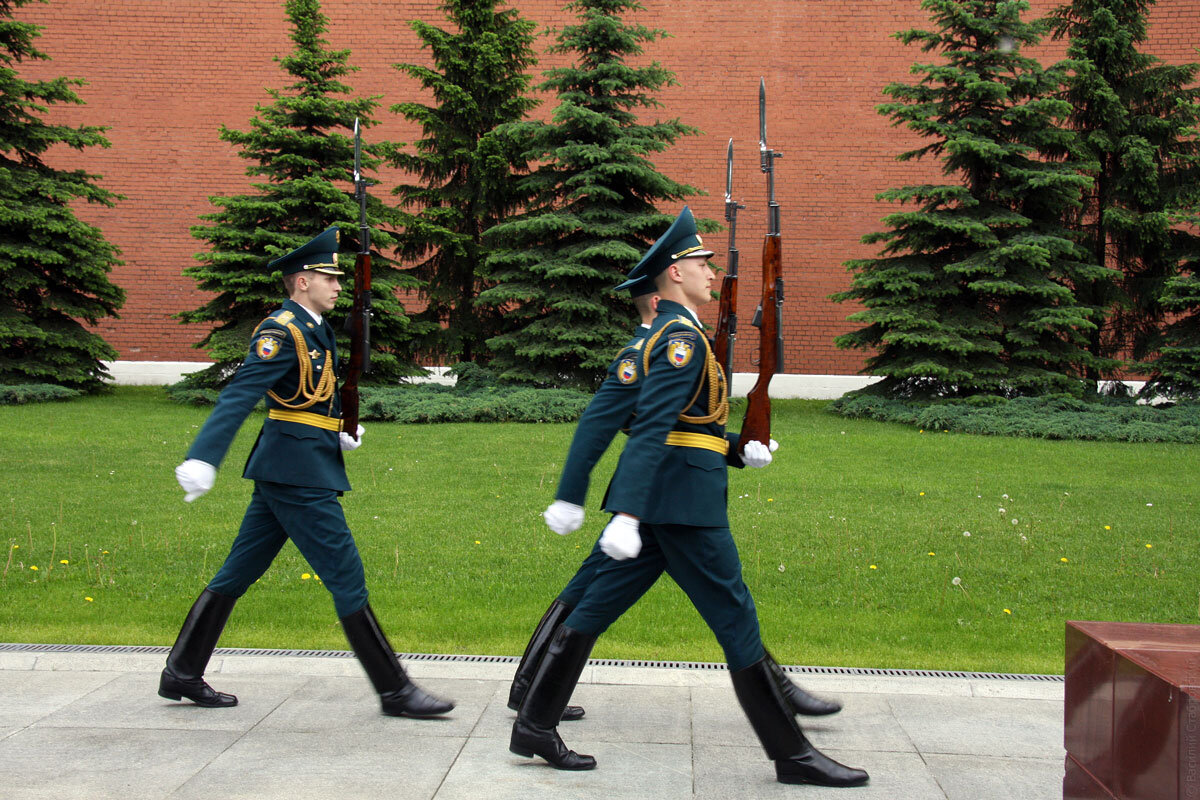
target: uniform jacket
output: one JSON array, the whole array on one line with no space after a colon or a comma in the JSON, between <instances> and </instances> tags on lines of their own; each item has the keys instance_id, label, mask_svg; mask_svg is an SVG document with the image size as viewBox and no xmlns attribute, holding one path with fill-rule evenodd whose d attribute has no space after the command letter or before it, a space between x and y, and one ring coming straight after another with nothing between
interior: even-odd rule
<instances>
[{"instance_id":1,"label":"uniform jacket","mask_svg":"<svg viewBox=\"0 0 1200 800\"><path fill-rule=\"evenodd\" d=\"M697 418L712 416L719 402L728 400L724 377L711 354L711 344L681 304L661 299L645 347L652 348L642 356L648 367L643 376L630 435L608 490L604 506L608 512L630 514L647 523L687 525L701 527L728 527L727 503L727 466L744 466L735 451L736 435L726 433L723 419L697 423L681 420L681 414ZM702 434L700 439L709 442L729 441L727 454L700 447L667 444L668 434Z\"/></svg>"},{"instance_id":2,"label":"uniform jacket","mask_svg":"<svg viewBox=\"0 0 1200 800\"><path fill-rule=\"evenodd\" d=\"M266 395L267 412L324 422L334 430L298 421L266 418L242 473L245 478L289 485L349 491L337 429L341 419L340 399L336 390L337 357L335 335L327 319L318 325L309 313L297 303L287 299L280 310L273 313L257 326L247 357L223 392L186 456L219 466L240 426L258 401ZM314 394L322 397L313 403Z\"/></svg>"},{"instance_id":3,"label":"uniform jacket","mask_svg":"<svg viewBox=\"0 0 1200 800\"><path fill-rule=\"evenodd\" d=\"M619 430L629 427L641 386L642 350L650 326L640 326L636 336L624 346L610 365L606 377L584 411L577 425L558 485L556 499L582 506L585 502L591 472Z\"/></svg>"}]
</instances>

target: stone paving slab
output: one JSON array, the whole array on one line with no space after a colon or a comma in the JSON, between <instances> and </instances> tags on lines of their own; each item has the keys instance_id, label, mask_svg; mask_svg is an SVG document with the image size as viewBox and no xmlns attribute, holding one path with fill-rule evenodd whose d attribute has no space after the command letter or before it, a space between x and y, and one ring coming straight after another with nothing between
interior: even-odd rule
<instances>
[{"instance_id":1,"label":"stone paving slab","mask_svg":"<svg viewBox=\"0 0 1200 800\"><path fill-rule=\"evenodd\" d=\"M416 720L381 716L374 691L354 658L218 654L208 674L215 688L240 695L239 707L206 709L157 697L161 653L0 653L0 797L10 800L61 798L207 800L214 798L269 800L340 797L398 800L524 800L546 798L629 800L692 798L901 798L905 800L1046 800L1062 796L1062 683L935 676L790 674L808 690L843 701L843 713L821 718L799 718L810 739L832 757L872 773L868 787L846 790L781 785L738 705L726 670L590 664L572 699L588 709L585 719L558 728L568 746L598 758L598 769L580 774L553 770L540 758L524 759L506 749L514 714L506 705L514 663L482 660L411 659L406 666L423 686L458 703L446 720Z\"/></svg>"},{"instance_id":2,"label":"stone paving slab","mask_svg":"<svg viewBox=\"0 0 1200 800\"><path fill-rule=\"evenodd\" d=\"M1060 757L1063 752L1063 705L1052 701L987 698L914 697L910 695L890 696L887 700L897 719L922 753L975 755L997 758L1027 758L1040 759Z\"/></svg>"},{"instance_id":3,"label":"stone paving slab","mask_svg":"<svg viewBox=\"0 0 1200 800\"><path fill-rule=\"evenodd\" d=\"M339 730L335 736L326 731L258 730L246 734L212 760L170 796L171 800L260 800L264 798L286 798L290 800L326 800L334 798L433 798L459 752L463 739L409 736L398 730L382 737L375 731Z\"/></svg>"},{"instance_id":4,"label":"stone paving slab","mask_svg":"<svg viewBox=\"0 0 1200 800\"><path fill-rule=\"evenodd\" d=\"M0 669L0 726L22 728L32 724L79 700L105 684L123 677L123 673L57 673Z\"/></svg>"},{"instance_id":5,"label":"stone paving slab","mask_svg":"<svg viewBox=\"0 0 1200 800\"><path fill-rule=\"evenodd\" d=\"M926 757L928 768L950 800L976 800L980 798L1010 798L1014 800L1059 800L1062 796L1063 758L1049 759L1003 759L973 756L931 754Z\"/></svg>"},{"instance_id":6,"label":"stone paving slab","mask_svg":"<svg viewBox=\"0 0 1200 800\"><path fill-rule=\"evenodd\" d=\"M26 729L0 741L0 782L5 800L152 800L167 797L194 774L230 747L239 737L238 732L209 730L169 731L155 729L125 730L116 735L112 729L72 729L35 727Z\"/></svg>"}]
</instances>

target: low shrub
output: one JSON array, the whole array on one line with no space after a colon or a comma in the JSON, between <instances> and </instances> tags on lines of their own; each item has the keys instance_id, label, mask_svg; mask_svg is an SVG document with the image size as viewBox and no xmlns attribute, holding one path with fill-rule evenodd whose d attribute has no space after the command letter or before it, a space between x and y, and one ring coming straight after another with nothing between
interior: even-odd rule
<instances>
[{"instance_id":1,"label":"low shrub","mask_svg":"<svg viewBox=\"0 0 1200 800\"><path fill-rule=\"evenodd\" d=\"M1132 397L1098 396L1082 398L1066 395L1007 398L992 396L930 400L898 399L874 393L869 388L847 394L830 404L828 410L846 416L898 423L928 430L941 430L984 435L1019 436L1037 438L1106 441L1200 443L1200 401L1161 406L1138 404Z\"/></svg>"},{"instance_id":2,"label":"low shrub","mask_svg":"<svg viewBox=\"0 0 1200 800\"><path fill-rule=\"evenodd\" d=\"M15 385L0 385L0 405L19 405L33 403L51 402L71 400L82 395L81 391L52 384L19 384Z\"/></svg>"}]
</instances>

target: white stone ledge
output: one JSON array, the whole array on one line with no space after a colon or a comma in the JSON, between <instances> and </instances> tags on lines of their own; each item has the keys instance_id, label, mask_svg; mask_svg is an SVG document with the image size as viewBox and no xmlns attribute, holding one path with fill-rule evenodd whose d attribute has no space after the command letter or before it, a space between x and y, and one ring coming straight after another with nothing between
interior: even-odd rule
<instances>
[{"instance_id":1,"label":"white stone ledge","mask_svg":"<svg viewBox=\"0 0 1200 800\"><path fill-rule=\"evenodd\" d=\"M835 399L848 391L866 386L879 379L874 377L851 375L821 375L779 374L771 381L771 398ZM105 363L110 372L112 382L118 385L165 385L175 383L185 375L210 366L212 362L158 361L114 361ZM752 387L757 377L755 373L735 373L731 388L733 397L744 397ZM433 367L429 378L411 379L415 382L434 382L451 386L455 378L448 376L448 367Z\"/></svg>"}]
</instances>

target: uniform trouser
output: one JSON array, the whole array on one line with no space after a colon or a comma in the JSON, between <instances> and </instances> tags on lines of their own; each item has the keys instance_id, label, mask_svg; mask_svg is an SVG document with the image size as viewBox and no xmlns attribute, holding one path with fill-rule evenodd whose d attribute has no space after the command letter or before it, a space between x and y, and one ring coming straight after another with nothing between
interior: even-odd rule
<instances>
[{"instance_id":1,"label":"uniform trouser","mask_svg":"<svg viewBox=\"0 0 1200 800\"><path fill-rule=\"evenodd\" d=\"M735 671L749 666L763 658L764 654L754 601L742 578L740 558L728 527L707 528L641 523L642 550L637 558L624 560L607 560L598 567L582 598L563 624L588 635L600 635L647 591L664 571L682 588L715 635L724 652L730 670Z\"/></svg>"},{"instance_id":2,"label":"uniform trouser","mask_svg":"<svg viewBox=\"0 0 1200 800\"><path fill-rule=\"evenodd\" d=\"M286 541L290 538L333 596L337 614L341 618L360 610L368 601L362 562L347 523L336 491L256 481L254 491L237 536L223 565L207 587L214 592L238 598L264 574Z\"/></svg>"},{"instance_id":3,"label":"uniform trouser","mask_svg":"<svg viewBox=\"0 0 1200 800\"><path fill-rule=\"evenodd\" d=\"M598 539L591 552L583 562L575 575L564 588L557 599L573 609L583 597L588 587L594 578L597 570L608 558L599 547Z\"/></svg>"}]
</instances>

